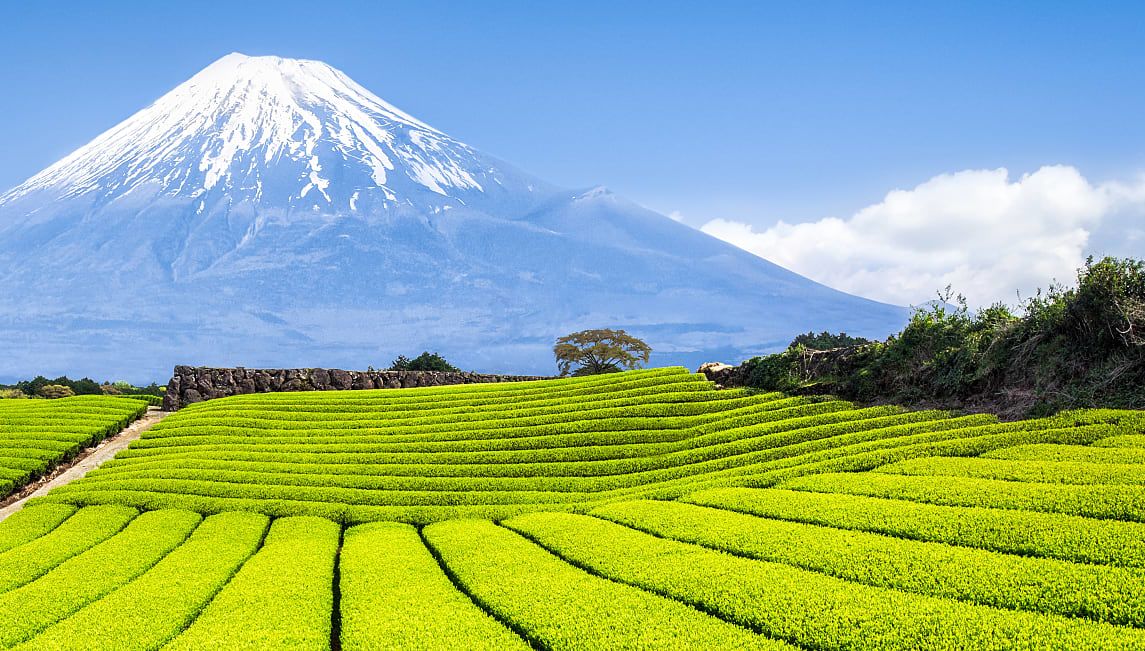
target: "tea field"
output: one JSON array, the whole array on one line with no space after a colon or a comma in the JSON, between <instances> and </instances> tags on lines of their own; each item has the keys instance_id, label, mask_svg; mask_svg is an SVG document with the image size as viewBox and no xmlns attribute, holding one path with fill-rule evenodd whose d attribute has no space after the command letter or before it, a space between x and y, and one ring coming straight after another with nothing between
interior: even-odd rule
<instances>
[{"instance_id":1,"label":"tea field","mask_svg":"<svg viewBox=\"0 0 1145 651\"><path fill-rule=\"evenodd\" d=\"M73 456L85 448L122 429L145 413L148 405L144 400L106 396L77 396L53 400L26 399L22 400L6 399L0 401L0 500Z\"/></svg>"},{"instance_id":2,"label":"tea field","mask_svg":"<svg viewBox=\"0 0 1145 651\"><path fill-rule=\"evenodd\" d=\"M658 369L576 379L400 390L244 395L196 404L170 416L101 468L38 499L0 525L0 647L27 649L459 649L696 649L1145 648L1145 418L1136 411L1088 411L1018 422L889 407L861 408L833 399L722 391L683 369Z\"/></svg>"}]
</instances>

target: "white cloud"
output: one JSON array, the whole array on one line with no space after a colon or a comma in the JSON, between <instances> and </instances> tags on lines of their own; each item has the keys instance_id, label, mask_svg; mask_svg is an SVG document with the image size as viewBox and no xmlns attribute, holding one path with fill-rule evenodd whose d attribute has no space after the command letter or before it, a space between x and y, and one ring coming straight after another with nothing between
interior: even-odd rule
<instances>
[{"instance_id":1,"label":"white cloud","mask_svg":"<svg viewBox=\"0 0 1145 651\"><path fill-rule=\"evenodd\" d=\"M684 222L684 216L679 210L675 210L670 212L667 216L671 219L678 222Z\"/></svg>"},{"instance_id":2,"label":"white cloud","mask_svg":"<svg viewBox=\"0 0 1145 651\"><path fill-rule=\"evenodd\" d=\"M976 306L1000 300L1014 304L1016 290L1026 295L1054 280L1069 282L1091 248L1091 236L1106 217L1127 212L1139 215L1145 206L1145 179L1132 183L1091 184L1072 166L1046 166L1012 181L1006 169L965 171L937 176L910 190L893 190L879 203L864 208L845 220L832 217L809 223L790 224L782 221L759 232L746 223L717 219L704 224L703 231L830 286L859 295L898 304L917 304L934 298L935 291L949 284Z\"/></svg>"}]
</instances>

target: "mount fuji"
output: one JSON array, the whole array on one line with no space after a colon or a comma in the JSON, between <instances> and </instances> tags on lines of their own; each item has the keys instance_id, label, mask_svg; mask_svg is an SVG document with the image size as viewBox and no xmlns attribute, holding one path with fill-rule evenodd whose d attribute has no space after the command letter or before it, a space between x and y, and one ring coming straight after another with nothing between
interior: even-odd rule
<instances>
[{"instance_id":1,"label":"mount fuji","mask_svg":"<svg viewBox=\"0 0 1145 651\"><path fill-rule=\"evenodd\" d=\"M488 371L551 373L551 344L559 336L588 327L622 327L651 343L654 364L735 360L782 346L795 334L814 328L881 337L903 325L906 310L835 291L617 196L604 188L569 190L555 187L448 136L378 98L341 72L321 62L230 54L212 64L138 113L0 197L0 339L7 344L0 377L61 373L161 381L175 364L358 368L384 364L397 355L435 349L460 366Z\"/></svg>"}]
</instances>

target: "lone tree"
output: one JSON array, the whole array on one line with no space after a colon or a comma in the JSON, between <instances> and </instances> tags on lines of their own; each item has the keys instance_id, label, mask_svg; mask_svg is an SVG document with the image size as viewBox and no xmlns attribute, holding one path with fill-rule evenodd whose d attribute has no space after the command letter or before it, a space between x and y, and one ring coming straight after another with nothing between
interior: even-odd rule
<instances>
[{"instance_id":1,"label":"lone tree","mask_svg":"<svg viewBox=\"0 0 1145 651\"><path fill-rule=\"evenodd\" d=\"M608 373L637 368L639 364L649 362L651 347L643 341L628 334L623 330L595 329L573 333L558 339L553 350L561 376L573 375L578 376Z\"/></svg>"}]
</instances>

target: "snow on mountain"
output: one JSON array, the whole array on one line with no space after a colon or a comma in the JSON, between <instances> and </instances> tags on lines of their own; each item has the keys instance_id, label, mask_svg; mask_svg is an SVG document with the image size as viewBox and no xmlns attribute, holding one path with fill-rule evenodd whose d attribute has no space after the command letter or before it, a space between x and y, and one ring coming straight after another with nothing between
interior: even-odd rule
<instances>
[{"instance_id":1,"label":"snow on mountain","mask_svg":"<svg viewBox=\"0 0 1145 651\"><path fill-rule=\"evenodd\" d=\"M354 211L378 203L402 202L419 206L464 205L465 199L509 183L509 190L529 192L526 185L496 169L497 163L381 100L339 71L322 62L268 57L249 57L236 53L223 57L140 112L1 197L1 205L44 191L56 200L90 196L96 205L136 191L163 197L195 199L202 209L213 196L265 206Z\"/></svg>"},{"instance_id":2,"label":"snow on mountain","mask_svg":"<svg viewBox=\"0 0 1145 651\"><path fill-rule=\"evenodd\" d=\"M832 290L600 189L563 191L483 154L406 114L322 62L231 54L214 63L149 106L0 198L0 336L18 344L0 365L0 376L44 372L161 380L175 363L263 366L378 366L398 355L436 349L462 365L494 371L549 372L552 340L581 327L623 326L651 341L657 363L694 363L718 358L732 360L774 348L811 327L882 336L902 324L905 311Z\"/></svg>"}]
</instances>

